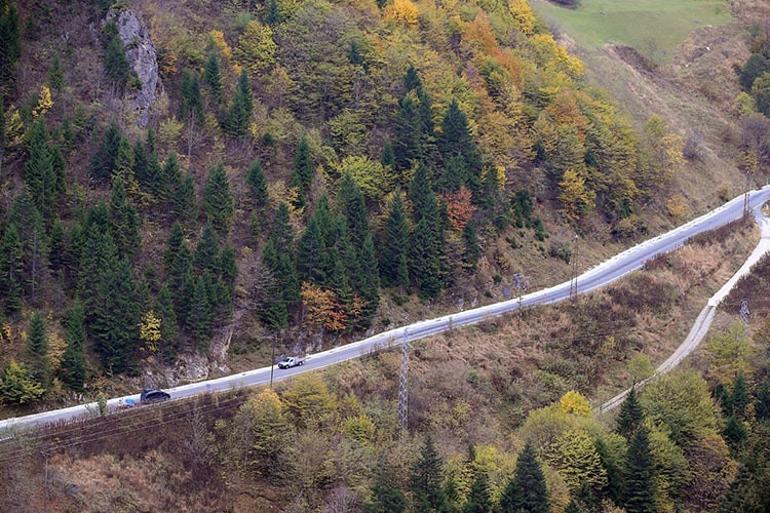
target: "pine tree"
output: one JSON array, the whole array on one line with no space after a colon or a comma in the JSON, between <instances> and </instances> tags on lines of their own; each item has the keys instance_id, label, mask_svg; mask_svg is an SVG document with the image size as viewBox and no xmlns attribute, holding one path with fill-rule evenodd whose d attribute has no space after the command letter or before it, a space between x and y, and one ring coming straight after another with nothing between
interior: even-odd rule
<instances>
[{"instance_id":1,"label":"pine tree","mask_svg":"<svg viewBox=\"0 0 770 513\"><path fill-rule=\"evenodd\" d=\"M130 258L134 256L139 248L141 240L139 229L139 220L137 212L130 203L126 194L124 180L120 175L116 175L113 180L110 208L111 229L118 253L120 257Z\"/></svg>"},{"instance_id":2,"label":"pine tree","mask_svg":"<svg viewBox=\"0 0 770 513\"><path fill-rule=\"evenodd\" d=\"M192 256L189 247L185 241L181 226L176 222L171 231L164 256L167 283L175 302L175 312L178 319L186 322L190 299L192 270Z\"/></svg>"},{"instance_id":3,"label":"pine tree","mask_svg":"<svg viewBox=\"0 0 770 513\"><path fill-rule=\"evenodd\" d=\"M239 78L232 103L229 112L226 126L229 132L235 136L243 136L247 134L253 111L253 99L249 79L246 69L244 68Z\"/></svg>"},{"instance_id":4,"label":"pine tree","mask_svg":"<svg viewBox=\"0 0 770 513\"><path fill-rule=\"evenodd\" d=\"M759 421L765 421L770 419L770 379L766 379L757 392L755 410L756 419Z\"/></svg>"},{"instance_id":5,"label":"pine tree","mask_svg":"<svg viewBox=\"0 0 770 513\"><path fill-rule=\"evenodd\" d=\"M531 443L527 443L518 458L514 476L507 485L500 499L499 508L500 513L517 513L521 512L534 513L549 513L549 503L544 474L535 454L534 448Z\"/></svg>"},{"instance_id":6,"label":"pine tree","mask_svg":"<svg viewBox=\"0 0 770 513\"><path fill-rule=\"evenodd\" d=\"M171 205L173 205L176 193L180 186L182 181L182 177L178 161L176 154L172 152L166 159L162 168L159 182L161 194L160 195L162 199Z\"/></svg>"},{"instance_id":7,"label":"pine tree","mask_svg":"<svg viewBox=\"0 0 770 513\"><path fill-rule=\"evenodd\" d=\"M331 269L328 264L329 256L325 234L329 233L330 229L329 222L330 222L326 198L322 197L313 215L309 220L306 228L300 237L297 246L297 269L299 277L303 280L312 282L324 286L329 283Z\"/></svg>"},{"instance_id":8,"label":"pine tree","mask_svg":"<svg viewBox=\"0 0 770 513\"><path fill-rule=\"evenodd\" d=\"M6 312L11 313L19 311L22 305L23 279L24 267L22 243L20 239L18 231L15 224L7 224L0 247L0 297L2 297L4 306Z\"/></svg>"},{"instance_id":9,"label":"pine tree","mask_svg":"<svg viewBox=\"0 0 770 513\"><path fill-rule=\"evenodd\" d=\"M225 245L220 252L217 261L217 273L225 286L227 291L227 305L232 304L236 278L237 280L238 270L236 260L235 251L233 247L229 245Z\"/></svg>"},{"instance_id":10,"label":"pine tree","mask_svg":"<svg viewBox=\"0 0 770 513\"><path fill-rule=\"evenodd\" d=\"M122 133L117 124L113 121L107 128L104 134L99 148L92 158L90 165L90 173L93 178L98 181L108 181L111 177L114 171L119 149L124 138Z\"/></svg>"},{"instance_id":11,"label":"pine tree","mask_svg":"<svg viewBox=\"0 0 770 513\"><path fill-rule=\"evenodd\" d=\"M387 286L398 286L409 287L409 281L407 259L409 232L400 195L396 195L390 205L381 240L380 263L380 272L383 283Z\"/></svg>"},{"instance_id":12,"label":"pine tree","mask_svg":"<svg viewBox=\"0 0 770 513\"><path fill-rule=\"evenodd\" d=\"M122 137L119 143L112 172L112 177L117 176L121 176L126 184L132 183L135 179L133 170L134 166L134 153L130 143L127 138Z\"/></svg>"},{"instance_id":13,"label":"pine tree","mask_svg":"<svg viewBox=\"0 0 770 513\"><path fill-rule=\"evenodd\" d=\"M283 20L283 17L280 11L278 0L268 0L267 11L264 18L264 22L268 25L273 26L280 24Z\"/></svg>"},{"instance_id":14,"label":"pine tree","mask_svg":"<svg viewBox=\"0 0 770 513\"><path fill-rule=\"evenodd\" d=\"M52 60L48 72L48 79L51 86L57 93L60 93L64 86L64 78L60 60L59 56L55 55Z\"/></svg>"},{"instance_id":15,"label":"pine tree","mask_svg":"<svg viewBox=\"0 0 770 513\"><path fill-rule=\"evenodd\" d=\"M476 145L471 136L466 115L461 111L457 102L453 100L444 117L442 124L442 132L439 142L439 149L444 162L448 162L452 156L461 157L468 173L467 182L472 191L477 191L480 182L481 162L481 156Z\"/></svg>"},{"instance_id":16,"label":"pine tree","mask_svg":"<svg viewBox=\"0 0 770 513\"><path fill-rule=\"evenodd\" d=\"M567 506L566 510L565 508L565 513L582 513L581 509L574 498L572 498Z\"/></svg>"},{"instance_id":17,"label":"pine tree","mask_svg":"<svg viewBox=\"0 0 770 513\"><path fill-rule=\"evenodd\" d=\"M86 380L85 345L85 314L82 303L77 300L68 311L65 322L66 339L67 345L61 363L60 375L62 382L75 391L82 392Z\"/></svg>"},{"instance_id":18,"label":"pine tree","mask_svg":"<svg viewBox=\"0 0 770 513\"><path fill-rule=\"evenodd\" d=\"M21 54L21 46L18 14L14 3L9 1L0 2L0 86L6 93L14 83L16 76L16 65Z\"/></svg>"},{"instance_id":19,"label":"pine tree","mask_svg":"<svg viewBox=\"0 0 770 513\"><path fill-rule=\"evenodd\" d=\"M483 471L478 471L471 487L463 509L463 513L492 513L493 507L490 495L489 484L487 474Z\"/></svg>"},{"instance_id":20,"label":"pine tree","mask_svg":"<svg viewBox=\"0 0 770 513\"><path fill-rule=\"evenodd\" d=\"M380 287L379 272L379 268L373 238L370 234L367 234L362 247L359 253L358 258L360 265L361 278L358 284L358 291L364 301L364 306L362 314L363 326L366 327L377 312L379 305L379 291Z\"/></svg>"},{"instance_id":21,"label":"pine tree","mask_svg":"<svg viewBox=\"0 0 770 513\"><path fill-rule=\"evenodd\" d=\"M305 195L309 189L313 178L313 166L310 151L309 143L306 137L302 137L299 142L295 153L292 180L292 186L296 187L299 191L299 197L298 201L300 207L305 205Z\"/></svg>"},{"instance_id":22,"label":"pine tree","mask_svg":"<svg viewBox=\"0 0 770 513\"><path fill-rule=\"evenodd\" d=\"M408 265L410 273L410 280L419 285L420 292L423 297L436 297L441 290L442 286L442 267L441 262L443 255L444 238L440 214L435 195L432 191L425 168L421 165L410 185L410 196L413 214L416 223L410 235Z\"/></svg>"},{"instance_id":23,"label":"pine tree","mask_svg":"<svg viewBox=\"0 0 770 513\"><path fill-rule=\"evenodd\" d=\"M272 275L272 286L266 293L267 303L262 310L262 321L274 328L282 328L287 325L289 309L299 301L299 285L294 257L292 229L289 220L289 211L286 204L282 203L278 206L273 222L270 236L263 252L263 262Z\"/></svg>"},{"instance_id":24,"label":"pine tree","mask_svg":"<svg viewBox=\"0 0 770 513\"><path fill-rule=\"evenodd\" d=\"M411 63L407 69L404 80L405 94L413 90L417 90L422 89L423 86L417 70Z\"/></svg>"},{"instance_id":25,"label":"pine tree","mask_svg":"<svg viewBox=\"0 0 770 513\"><path fill-rule=\"evenodd\" d=\"M50 251L49 262L51 269L55 271L59 271L65 266L66 254L68 250L66 243L66 239L64 226L60 218L55 217L51 226L51 230L49 238L49 247Z\"/></svg>"},{"instance_id":26,"label":"pine tree","mask_svg":"<svg viewBox=\"0 0 770 513\"><path fill-rule=\"evenodd\" d=\"M386 141L383 147L380 159L380 163L385 167L393 168L395 164L395 157L394 153L393 146L390 141Z\"/></svg>"},{"instance_id":27,"label":"pine tree","mask_svg":"<svg viewBox=\"0 0 770 513\"><path fill-rule=\"evenodd\" d=\"M121 373L133 370L136 364L134 355L137 344L140 314L133 274L129 262L124 258L105 273L97 288L97 301L95 305L95 313L91 328L94 338L94 347L99 355L105 368L112 373Z\"/></svg>"},{"instance_id":28,"label":"pine tree","mask_svg":"<svg viewBox=\"0 0 770 513\"><path fill-rule=\"evenodd\" d=\"M28 366L31 378L45 388L50 387L51 373L50 364L48 358L48 341L45 324L43 318L39 312L35 312L31 317L27 339L27 345L26 349Z\"/></svg>"},{"instance_id":29,"label":"pine tree","mask_svg":"<svg viewBox=\"0 0 770 513\"><path fill-rule=\"evenodd\" d=\"M196 198L193 178L189 173L181 177L179 184L175 191L172 203L174 212L179 221L185 223L190 223L198 217L198 207L196 203Z\"/></svg>"},{"instance_id":30,"label":"pine tree","mask_svg":"<svg viewBox=\"0 0 770 513\"><path fill-rule=\"evenodd\" d=\"M194 280L189 310L186 324L195 340L199 349L207 348L212 326L212 306L209 300L209 292L207 289L205 275L199 275Z\"/></svg>"},{"instance_id":31,"label":"pine tree","mask_svg":"<svg viewBox=\"0 0 770 513\"><path fill-rule=\"evenodd\" d=\"M269 198L267 188L267 183L263 169L259 160L255 160L250 167L247 179L252 200L256 208L263 208L268 205Z\"/></svg>"},{"instance_id":32,"label":"pine tree","mask_svg":"<svg viewBox=\"0 0 770 513\"><path fill-rule=\"evenodd\" d=\"M234 203L230 188L229 180L223 166L221 164L214 167L209 174L208 180L203 195L203 204L208 220L222 237L225 237L229 231L234 210Z\"/></svg>"},{"instance_id":33,"label":"pine tree","mask_svg":"<svg viewBox=\"0 0 770 513\"><path fill-rule=\"evenodd\" d=\"M463 256L463 261L470 270L475 270L481 254L481 251L478 242L475 228L473 223L467 223L463 229L462 235L464 247Z\"/></svg>"},{"instance_id":34,"label":"pine tree","mask_svg":"<svg viewBox=\"0 0 770 513\"><path fill-rule=\"evenodd\" d=\"M653 513L657 511L655 503L655 467L650 450L647 430L642 426L636 430L630 443L627 456L626 471L625 508L628 513Z\"/></svg>"},{"instance_id":35,"label":"pine tree","mask_svg":"<svg viewBox=\"0 0 770 513\"><path fill-rule=\"evenodd\" d=\"M740 447L747 437L747 431L741 420L738 419L735 414L729 416L722 432L724 438L732 448L736 449Z\"/></svg>"},{"instance_id":36,"label":"pine tree","mask_svg":"<svg viewBox=\"0 0 770 513\"><path fill-rule=\"evenodd\" d=\"M365 513L404 513L406 510L406 500L404 494L395 484L395 477L391 469L386 464L381 463L373 485L371 492L372 499L366 506Z\"/></svg>"},{"instance_id":37,"label":"pine tree","mask_svg":"<svg viewBox=\"0 0 770 513\"><path fill-rule=\"evenodd\" d=\"M206 83L209 87L213 99L215 100L216 104L221 104L223 97L221 78L220 66L218 54L213 50L209 55L205 68L205 73L204 77Z\"/></svg>"},{"instance_id":38,"label":"pine tree","mask_svg":"<svg viewBox=\"0 0 770 513\"><path fill-rule=\"evenodd\" d=\"M182 71L180 98L180 119L195 121L196 120L200 121L203 117L203 103L198 76L188 68Z\"/></svg>"},{"instance_id":39,"label":"pine tree","mask_svg":"<svg viewBox=\"0 0 770 513\"><path fill-rule=\"evenodd\" d=\"M424 513L439 512L443 509L445 502L442 485L442 461L436 450L432 439L429 435L425 441L420 455L412 468L410 478L410 489L413 495L413 509L415 513Z\"/></svg>"},{"instance_id":40,"label":"pine tree","mask_svg":"<svg viewBox=\"0 0 770 513\"><path fill-rule=\"evenodd\" d=\"M173 360L177 353L178 347L178 323L170 290L168 286L164 283L158 292L155 304L155 312L159 317L161 322L160 331L160 347L161 353L169 360Z\"/></svg>"},{"instance_id":41,"label":"pine tree","mask_svg":"<svg viewBox=\"0 0 770 513\"><path fill-rule=\"evenodd\" d=\"M45 231L44 221L30 196L25 190L13 202L8 220L8 224L15 224L21 242L23 263L23 285L33 302L37 300L37 293L42 288L48 269L48 242Z\"/></svg>"},{"instance_id":42,"label":"pine tree","mask_svg":"<svg viewBox=\"0 0 770 513\"><path fill-rule=\"evenodd\" d=\"M126 86L131 75L130 67L126 57L122 42L114 23L109 23L106 28L106 33L108 39L104 55L104 67L107 77L117 90L122 91Z\"/></svg>"},{"instance_id":43,"label":"pine tree","mask_svg":"<svg viewBox=\"0 0 770 513\"><path fill-rule=\"evenodd\" d=\"M28 191L39 212L43 215L44 219L51 219L56 196L58 192L56 176L54 172L51 151L48 141L48 133L43 119L38 119L32 126L27 144L28 158L25 164L25 183Z\"/></svg>"},{"instance_id":44,"label":"pine tree","mask_svg":"<svg viewBox=\"0 0 770 513\"><path fill-rule=\"evenodd\" d=\"M736 420L744 420L746 417L746 410L750 402L750 397L745 378L742 373L738 373L733 380L731 396L730 395L731 412L733 416L735 416Z\"/></svg>"},{"instance_id":45,"label":"pine tree","mask_svg":"<svg viewBox=\"0 0 770 513\"><path fill-rule=\"evenodd\" d=\"M207 223L204 229L201 237L196 248L194 259L195 265L199 271L203 271L207 270L213 273L217 268L217 260L219 249L219 243L215 232L211 223Z\"/></svg>"},{"instance_id":46,"label":"pine tree","mask_svg":"<svg viewBox=\"0 0 770 513\"><path fill-rule=\"evenodd\" d=\"M421 161L423 156L421 144L422 138L422 122L420 118L419 107L412 96L406 96L400 100L398 116L396 122L396 137L393 146L395 168L400 171L408 169L416 162Z\"/></svg>"},{"instance_id":47,"label":"pine tree","mask_svg":"<svg viewBox=\"0 0 770 513\"><path fill-rule=\"evenodd\" d=\"M622 403L620 411L616 420L616 432L628 440L632 438L635 433L642 425L644 419L642 410L638 400L634 385L629 392L624 402Z\"/></svg>"}]
</instances>

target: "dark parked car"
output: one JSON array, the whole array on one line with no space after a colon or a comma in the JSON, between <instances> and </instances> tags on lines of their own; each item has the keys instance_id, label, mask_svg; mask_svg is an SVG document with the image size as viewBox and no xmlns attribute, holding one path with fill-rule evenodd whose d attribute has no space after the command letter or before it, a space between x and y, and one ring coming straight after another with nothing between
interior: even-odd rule
<instances>
[{"instance_id":1,"label":"dark parked car","mask_svg":"<svg viewBox=\"0 0 770 513\"><path fill-rule=\"evenodd\" d=\"M155 389L144 389L140 395L140 404L149 404L163 402L168 400L172 397L168 393L161 390Z\"/></svg>"}]
</instances>

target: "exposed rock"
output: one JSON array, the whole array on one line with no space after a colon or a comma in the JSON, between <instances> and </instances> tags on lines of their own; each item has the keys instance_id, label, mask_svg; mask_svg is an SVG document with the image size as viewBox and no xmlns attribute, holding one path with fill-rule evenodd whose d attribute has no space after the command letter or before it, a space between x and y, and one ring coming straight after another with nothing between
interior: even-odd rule
<instances>
[{"instance_id":1,"label":"exposed rock","mask_svg":"<svg viewBox=\"0 0 770 513\"><path fill-rule=\"evenodd\" d=\"M141 127L147 126L151 109L159 91L162 87L159 75L159 69L156 51L146 27L134 12L127 10L111 10L107 16L107 21L115 23L120 38L123 44L127 59L141 86L133 95L133 102L137 112L137 124Z\"/></svg>"}]
</instances>

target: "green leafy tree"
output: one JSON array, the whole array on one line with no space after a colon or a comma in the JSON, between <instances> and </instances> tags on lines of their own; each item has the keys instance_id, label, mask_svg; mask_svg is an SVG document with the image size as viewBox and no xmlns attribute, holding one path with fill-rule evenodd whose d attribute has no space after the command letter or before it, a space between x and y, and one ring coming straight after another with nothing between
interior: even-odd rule
<instances>
[{"instance_id":1,"label":"green leafy tree","mask_svg":"<svg viewBox=\"0 0 770 513\"><path fill-rule=\"evenodd\" d=\"M624 505L627 513L654 513L658 511L655 502L655 468L650 449L647 429L641 426L633 436L629 446L625 474L625 481L626 485Z\"/></svg>"},{"instance_id":2,"label":"green leafy tree","mask_svg":"<svg viewBox=\"0 0 770 513\"><path fill-rule=\"evenodd\" d=\"M549 502L545 479L541 466L536 457L534 448L531 443L527 443L518 458L514 475L505 488L500 498L499 507L500 513L518 513L522 512L535 513L549 513Z\"/></svg>"},{"instance_id":3,"label":"green leafy tree","mask_svg":"<svg viewBox=\"0 0 770 513\"><path fill-rule=\"evenodd\" d=\"M120 175L116 175L113 180L110 207L110 216L113 238L120 257L130 258L134 256L139 248L141 240L139 229L139 220L138 215L135 209L130 203L126 193L124 181Z\"/></svg>"},{"instance_id":4,"label":"green leafy tree","mask_svg":"<svg viewBox=\"0 0 770 513\"><path fill-rule=\"evenodd\" d=\"M421 452L410 473L410 488L413 498L413 510L417 513L430 513L442 511L445 503L442 484L443 463L436 449L432 439L429 435L425 440Z\"/></svg>"},{"instance_id":5,"label":"green leafy tree","mask_svg":"<svg viewBox=\"0 0 770 513\"><path fill-rule=\"evenodd\" d=\"M77 299L67 313L64 325L66 334L66 341L67 345L63 355L61 364L60 375L62 382L72 389L79 392L83 391L86 379L85 346L86 333L85 330L85 313L82 303Z\"/></svg>"},{"instance_id":6,"label":"green leafy tree","mask_svg":"<svg viewBox=\"0 0 770 513\"><path fill-rule=\"evenodd\" d=\"M407 258L408 252L409 230L407 223L402 201L400 195L396 195L390 204L387 217L381 238L380 263L379 267L383 283L387 286L409 286L408 262Z\"/></svg>"},{"instance_id":7,"label":"green leafy tree","mask_svg":"<svg viewBox=\"0 0 770 513\"><path fill-rule=\"evenodd\" d=\"M45 394L45 388L35 381L25 367L12 359L4 368L0 377L0 402L6 404L17 404L21 405L33 402L41 397Z\"/></svg>"},{"instance_id":8,"label":"green leafy tree","mask_svg":"<svg viewBox=\"0 0 770 513\"><path fill-rule=\"evenodd\" d=\"M746 91L751 91L754 83L757 78L765 73L770 71L770 60L760 53L753 53L747 60L742 67L739 74L739 80L742 87Z\"/></svg>"},{"instance_id":9,"label":"green leafy tree","mask_svg":"<svg viewBox=\"0 0 770 513\"><path fill-rule=\"evenodd\" d=\"M217 232L222 236L226 236L229 231L234 211L234 201L230 189L229 180L224 168L221 164L214 167L209 174L208 180L203 195L203 206L209 221Z\"/></svg>"},{"instance_id":10,"label":"green leafy tree","mask_svg":"<svg viewBox=\"0 0 770 513\"><path fill-rule=\"evenodd\" d=\"M255 160L250 167L247 179L252 200L257 208L262 208L268 205L269 199L267 188L267 183L262 166L259 160Z\"/></svg>"},{"instance_id":11,"label":"green leafy tree","mask_svg":"<svg viewBox=\"0 0 770 513\"><path fill-rule=\"evenodd\" d=\"M759 76L754 82L751 90L757 106L757 110L766 116L770 118L770 71L768 71Z\"/></svg>"},{"instance_id":12,"label":"green leafy tree","mask_svg":"<svg viewBox=\"0 0 770 513\"><path fill-rule=\"evenodd\" d=\"M31 318L27 338L27 343L26 352L30 377L46 389L50 386L51 376L51 370L48 358L48 338L46 332L45 322L39 312L35 312Z\"/></svg>"}]
</instances>

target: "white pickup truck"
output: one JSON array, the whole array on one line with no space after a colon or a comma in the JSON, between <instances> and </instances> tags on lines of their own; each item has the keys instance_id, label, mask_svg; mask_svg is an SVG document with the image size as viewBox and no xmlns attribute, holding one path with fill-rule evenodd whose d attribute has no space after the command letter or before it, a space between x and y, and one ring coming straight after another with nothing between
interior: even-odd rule
<instances>
[{"instance_id":1,"label":"white pickup truck","mask_svg":"<svg viewBox=\"0 0 770 513\"><path fill-rule=\"evenodd\" d=\"M279 369L286 369L294 367L303 365L306 359L305 357L293 356L295 357L285 357L280 360L277 364Z\"/></svg>"}]
</instances>

